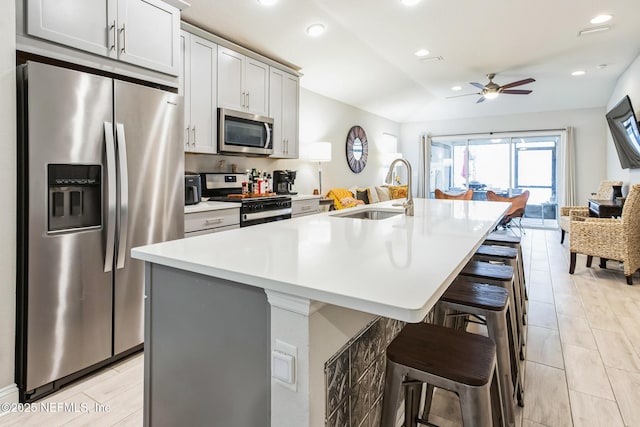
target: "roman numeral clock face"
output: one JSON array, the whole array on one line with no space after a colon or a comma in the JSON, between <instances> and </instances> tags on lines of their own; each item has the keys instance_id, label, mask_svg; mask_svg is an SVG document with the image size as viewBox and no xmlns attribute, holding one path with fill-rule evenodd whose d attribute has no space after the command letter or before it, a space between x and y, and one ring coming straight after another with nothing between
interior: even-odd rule
<instances>
[{"instance_id":1,"label":"roman numeral clock face","mask_svg":"<svg viewBox=\"0 0 640 427\"><path fill-rule=\"evenodd\" d=\"M360 173L366 166L368 155L368 144L366 134L364 130L361 126L353 126L348 133L346 141L346 156L350 169L355 173Z\"/></svg>"}]
</instances>

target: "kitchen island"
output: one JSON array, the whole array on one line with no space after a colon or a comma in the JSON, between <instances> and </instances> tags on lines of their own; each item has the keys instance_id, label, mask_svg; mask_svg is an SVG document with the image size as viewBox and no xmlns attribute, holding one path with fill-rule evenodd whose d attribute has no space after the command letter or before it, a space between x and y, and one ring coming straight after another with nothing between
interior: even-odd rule
<instances>
[{"instance_id":1,"label":"kitchen island","mask_svg":"<svg viewBox=\"0 0 640 427\"><path fill-rule=\"evenodd\" d=\"M365 378L353 357L357 349L343 351L356 337L366 337L386 326L422 320L508 208L508 203L415 199L415 216L406 216L391 201L343 211L331 212L137 248L132 251L133 257L146 261L145 384L145 425L170 425L187 421L190 425L259 426L318 426L335 424L359 411L361 417L373 416L372 405L381 405L355 377ZM342 217L371 208L402 213L382 220L367 220ZM332 366L352 363L351 373L336 386L336 371L328 371L327 361ZM362 358L368 360L372 353L370 345ZM364 367L375 378L374 368ZM379 350L384 345L379 342L373 346Z\"/></svg>"}]
</instances>

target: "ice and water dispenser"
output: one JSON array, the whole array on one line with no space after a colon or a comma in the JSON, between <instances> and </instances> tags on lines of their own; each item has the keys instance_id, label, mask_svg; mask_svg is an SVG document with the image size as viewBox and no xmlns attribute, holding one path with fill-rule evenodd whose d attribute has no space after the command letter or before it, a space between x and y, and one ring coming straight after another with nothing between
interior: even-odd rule
<instances>
[{"instance_id":1,"label":"ice and water dispenser","mask_svg":"<svg viewBox=\"0 0 640 427\"><path fill-rule=\"evenodd\" d=\"M101 222L101 165L48 164L48 232L100 226Z\"/></svg>"}]
</instances>

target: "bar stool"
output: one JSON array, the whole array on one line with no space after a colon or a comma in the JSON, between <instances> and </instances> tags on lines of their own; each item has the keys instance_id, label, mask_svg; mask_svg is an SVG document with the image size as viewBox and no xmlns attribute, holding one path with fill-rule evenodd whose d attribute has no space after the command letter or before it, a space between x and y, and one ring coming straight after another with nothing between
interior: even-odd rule
<instances>
[{"instance_id":1,"label":"bar stool","mask_svg":"<svg viewBox=\"0 0 640 427\"><path fill-rule=\"evenodd\" d=\"M496 352L496 345L490 338L425 323L407 324L387 348L387 364L381 426L395 426L396 417L401 391L404 385L410 386L405 394L405 427L416 427L418 422L418 408L420 395L417 391L424 383L456 393L460 399L462 417L464 426L503 426L505 421L502 410L500 384L497 373Z\"/></svg>"},{"instance_id":2,"label":"bar stool","mask_svg":"<svg viewBox=\"0 0 640 427\"><path fill-rule=\"evenodd\" d=\"M508 290L498 286L468 282L457 278L443 294L436 306L434 323L445 327L449 318L471 315L476 319L467 321L486 325L489 337L496 343L498 373L500 378L503 401L503 411L509 425L515 425L515 415L514 411L516 394L520 405L524 405L524 390L520 389L518 362L515 339L516 327L511 321ZM422 418L427 419L431 401L432 393L432 387L428 386L427 391L425 409ZM463 330L467 328L464 324Z\"/></svg>"},{"instance_id":3,"label":"bar stool","mask_svg":"<svg viewBox=\"0 0 640 427\"><path fill-rule=\"evenodd\" d=\"M524 289L524 299L528 301L528 292L526 288L526 280L524 272L524 268L523 255L521 245L521 241L520 237L505 234L497 232L491 232L487 237L484 242L484 244L489 245L506 246L514 248L518 250L518 254L520 269L522 273L522 277Z\"/></svg>"},{"instance_id":4,"label":"bar stool","mask_svg":"<svg viewBox=\"0 0 640 427\"><path fill-rule=\"evenodd\" d=\"M523 327L517 319L521 319L521 313L518 309L518 288L515 284L514 275L514 271L511 266L498 264L491 264L486 262L470 261L463 269L457 278L464 281L476 283L484 283L499 286L506 289L509 293L510 304L514 309L509 311L511 321L515 328L515 338L512 343L516 345L513 349L515 355L520 354L520 358L524 361L525 345ZM523 402L522 393L524 389L522 386L522 376L518 374L516 377L519 383L515 390L519 390L519 401ZM519 373L520 371L520 365L516 364Z\"/></svg>"},{"instance_id":5,"label":"bar stool","mask_svg":"<svg viewBox=\"0 0 640 427\"><path fill-rule=\"evenodd\" d=\"M521 321L523 326L526 325L527 312L526 307L526 303L524 297L525 288L524 283L524 275L520 268L518 253L517 249L505 246L489 245L481 245L476 252L472 259L476 261L492 262L496 262L509 265L513 268L516 276L516 284L518 285L519 291L520 305L522 313Z\"/></svg>"}]
</instances>

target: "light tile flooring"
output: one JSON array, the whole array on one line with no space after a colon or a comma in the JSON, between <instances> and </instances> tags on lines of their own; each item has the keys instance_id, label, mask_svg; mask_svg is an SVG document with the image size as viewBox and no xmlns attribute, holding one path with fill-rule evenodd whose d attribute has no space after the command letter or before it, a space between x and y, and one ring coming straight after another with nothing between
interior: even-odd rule
<instances>
[{"instance_id":1,"label":"light tile flooring","mask_svg":"<svg viewBox=\"0 0 640 427\"><path fill-rule=\"evenodd\" d=\"M596 260L592 269L585 268L585 257L579 255L575 275L568 275L568 240L563 247L559 242L559 232L555 230L528 229L523 241L529 298L528 346L525 367L525 407L518 409L517 425L522 427L559 426L640 426L640 277L635 276L636 286L627 286L621 270L615 262L609 262L609 270L598 269ZM143 358L137 355L50 397L45 401L81 404L86 403L89 413L69 412L26 414L10 414L0 418L0 426L142 426ZM429 421L443 427L461 425L457 399L449 393L438 391ZM95 412L95 404L109 405L109 413Z\"/></svg>"}]
</instances>

